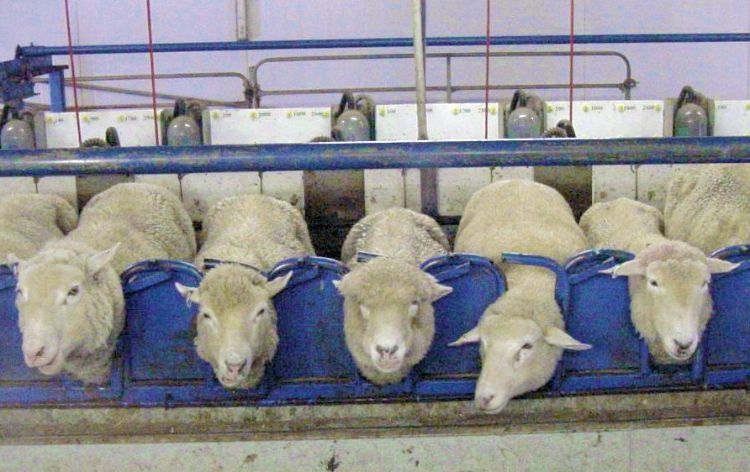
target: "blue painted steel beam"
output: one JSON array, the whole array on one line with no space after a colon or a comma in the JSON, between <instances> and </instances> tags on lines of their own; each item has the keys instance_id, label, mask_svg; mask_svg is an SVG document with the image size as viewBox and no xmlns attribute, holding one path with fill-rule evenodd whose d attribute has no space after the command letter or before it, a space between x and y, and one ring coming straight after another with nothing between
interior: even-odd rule
<instances>
[{"instance_id":1,"label":"blue painted steel beam","mask_svg":"<svg viewBox=\"0 0 750 472\"><path fill-rule=\"evenodd\" d=\"M154 44L154 52L246 51L251 50L283 50L406 47L413 47L413 38L408 37L400 38L377 38L314 40L244 41L188 43L164 43ZM750 42L750 33L704 33L700 34L621 34L599 35L577 35L574 40L578 44L670 43L725 42ZM491 38L491 44L496 46L511 45L560 45L569 44L570 39L569 35L535 35L531 36L496 36ZM148 52L148 44L121 44L117 45L86 45L72 46L75 55L144 53ZM482 36L468 37L435 37L426 39L427 47L446 46L477 46L485 44L486 38ZM68 46L27 46L19 48L21 56L27 57L68 54Z\"/></svg>"},{"instance_id":2,"label":"blue painted steel beam","mask_svg":"<svg viewBox=\"0 0 750 472\"><path fill-rule=\"evenodd\" d=\"M105 148L79 149L58 149L27 151L0 151L0 176L28 176L137 173L148 174L214 172L409 168L458 167L596 165L750 162L750 137L705 137L696 138L561 139L529 140L381 142L306 144L278 144L227 146Z\"/></svg>"},{"instance_id":3,"label":"blue painted steel beam","mask_svg":"<svg viewBox=\"0 0 750 472\"><path fill-rule=\"evenodd\" d=\"M49 78L50 109L53 112L64 112L66 107L66 101L64 81L64 74L62 70L58 70L50 73Z\"/></svg>"}]
</instances>

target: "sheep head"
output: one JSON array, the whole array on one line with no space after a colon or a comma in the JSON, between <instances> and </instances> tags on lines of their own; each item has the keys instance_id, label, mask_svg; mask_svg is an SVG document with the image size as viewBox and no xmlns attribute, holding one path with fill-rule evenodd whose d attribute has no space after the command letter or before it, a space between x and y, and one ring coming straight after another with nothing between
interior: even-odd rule
<instances>
[{"instance_id":1,"label":"sheep head","mask_svg":"<svg viewBox=\"0 0 750 472\"><path fill-rule=\"evenodd\" d=\"M434 332L433 302L452 292L452 287L440 285L435 278L416 267L400 260L387 257L380 257L361 265L338 281L333 282L345 299L345 308L347 312L355 313L356 321L363 327L359 347L370 359L374 367L382 373L389 374L402 370L407 362L412 365L422 359L431 343Z\"/></svg>"},{"instance_id":2,"label":"sheep head","mask_svg":"<svg viewBox=\"0 0 750 472\"><path fill-rule=\"evenodd\" d=\"M90 351L105 345L113 329L113 317L104 317L101 312L103 308L94 299L105 275L104 271L111 271L110 277L118 278L110 264L120 244L99 253L89 250L76 251L64 248L52 248L44 250L27 261L18 261L15 257L9 256L11 260L17 261L16 273L17 277L16 298L25 364L31 368L35 368L45 375L55 375L60 373L67 359L73 352Z\"/></svg>"},{"instance_id":3,"label":"sheep head","mask_svg":"<svg viewBox=\"0 0 750 472\"><path fill-rule=\"evenodd\" d=\"M177 289L189 302L198 304L200 308L196 321L197 333L195 344L198 355L204 360L210 363L217 378L223 386L229 388L254 387L262 376L265 366L275 355L278 342L275 307L272 298L285 288L293 273L269 281L261 274L251 269L233 264L223 264L207 272L199 287L188 287L175 283Z\"/></svg>"},{"instance_id":4,"label":"sheep head","mask_svg":"<svg viewBox=\"0 0 750 472\"><path fill-rule=\"evenodd\" d=\"M634 259L602 272L613 275L629 277L633 322L640 333L650 342L658 341L669 356L677 361L685 361L694 354L712 310L712 302L709 288L711 274L728 272L736 268L738 264L706 256L698 249L680 241L667 241L649 246Z\"/></svg>"},{"instance_id":5,"label":"sheep head","mask_svg":"<svg viewBox=\"0 0 750 472\"><path fill-rule=\"evenodd\" d=\"M517 316L500 316L501 311L510 311L502 302L490 306L478 325L449 345L458 346L471 343L479 343L482 366L475 390L475 405L481 411L488 414L495 414L501 412L512 398L540 388L546 384L553 375L563 349L578 350L591 349L590 345L579 342L561 329L553 326L543 327L533 319ZM553 310L557 309L556 305L547 307Z\"/></svg>"}]
</instances>

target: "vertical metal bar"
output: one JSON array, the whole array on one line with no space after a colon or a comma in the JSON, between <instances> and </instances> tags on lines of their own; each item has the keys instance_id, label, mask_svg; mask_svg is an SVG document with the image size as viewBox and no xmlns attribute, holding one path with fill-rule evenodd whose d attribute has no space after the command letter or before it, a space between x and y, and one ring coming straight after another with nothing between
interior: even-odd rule
<instances>
[{"instance_id":1,"label":"vertical metal bar","mask_svg":"<svg viewBox=\"0 0 750 472\"><path fill-rule=\"evenodd\" d=\"M426 68L425 41L426 7L425 0L413 0L414 58L415 62L416 78L418 133L418 140L428 140L426 112ZM438 211L437 178L437 169L432 168L420 169L420 193L421 209L423 213L436 216Z\"/></svg>"},{"instance_id":2,"label":"vertical metal bar","mask_svg":"<svg viewBox=\"0 0 750 472\"><path fill-rule=\"evenodd\" d=\"M415 63L416 87L417 97L416 95L418 127L418 140L427 140L426 111L426 87L424 53L425 47L423 26L422 19L422 8L423 0L412 0L414 57Z\"/></svg>"},{"instance_id":3,"label":"vertical metal bar","mask_svg":"<svg viewBox=\"0 0 750 472\"><path fill-rule=\"evenodd\" d=\"M65 97L64 74L63 70L55 70L49 74L50 110L54 112L61 112L65 111L66 103Z\"/></svg>"},{"instance_id":4,"label":"vertical metal bar","mask_svg":"<svg viewBox=\"0 0 750 472\"><path fill-rule=\"evenodd\" d=\"M452 55L448 54L445 56L446 60L446 94L447 102L452 103L452 65L451 56Z\"/></svg>"}]
</instances>

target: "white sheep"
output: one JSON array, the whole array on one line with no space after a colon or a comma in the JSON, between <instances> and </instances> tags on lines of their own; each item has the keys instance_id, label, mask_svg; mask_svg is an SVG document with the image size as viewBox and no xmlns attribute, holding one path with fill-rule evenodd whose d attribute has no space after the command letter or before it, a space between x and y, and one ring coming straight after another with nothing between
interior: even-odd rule
<instances>
[{"instance_id":1,"label":"white sheep","mask_svg":"<svg viewBox=\"0 0 750 472\"><path fill-rule=\"evenodd\" d=\"M449 244L439 225L430 217L402 208L393 208L367 216L354 225L346 239L342 251L342 259L353 269L335 284L344 298L344 329L347 346L363 376L375 384L382 385L401 381L426 354L434 336L434 310L431 303L453 291L451 287L440 285L435 278L419 269L419 264L430 258L449 253ZM379 256L365 263L357 263L358 251L377 254Z\"/></svg>"},{"instance_id":2,"label":"white sheep","mask_svg":"<svg viewBox=\"0 0 750 472\"><path fill-rule=\"evenodd\" d=\"M698 249L683 242L665 238L662 233L663 219L661 212L654 207L626 198L620 198L612 201L595 204L581 216L580 226L586 234L592 247L624 250L635 254L635 258L606 271L614 276L627 276L631 301L630 305L631 319L635 328L645 340L656 363L686 362L693 355L712 312L712 301L709 289L711 273L722 273L733 269L735 264L706 256Z\"/></svg>"},{"instance_id":3,"label":"white sheep","mask_svg":"<svg viewBox=\"0 0 750 472\"><path fill-rule=\"evenodd\" d=\"M100 383L108 380L115 343L124 325L124 301L119 275L128 265L145 259L160 258L191 260L195 253L196 246L192 223L178 198L166 189L146 184L127 183L114 186L91 199L82 212L78 227L62 239L46 244L39 253L28 260L19 262L16 304L19 312L19 326L23 336L23 351L26 364L47 375L54 375L64 371L87 383Z\"/></svg>"},{"instance_id":4,"label":"white sheep","mask_svg":"<svg viewBox=\"0 0 750 472\"><path fill-rule=\"evenodd\" d=\"M548 257L562 264L570 257L586 249L587 245L585 237L575 221L569 205L556 190L541 184L524 180L506 180L491 184L474 193L467 205L459 226L455 247L455 251L474 253L490 258L505 272L509 289L485 311L478 325L450 345L458 346L468 343L480 343L482 366L475 393L475 405L483 412L493 414L503 410L511 398L542 387L550 380L561 357L563 349L582 350L591 347L576 340L564 331L564 320L555 299L555 275L547 269L531 266L502 264L500 260L503 252L517 252Z\"/></svg>"},{"instance_id":5,"label":"white sheep","mask_svg":"<svg viewBox=\"0 0 750 472\"><path fill-rule=\"evenodd\" d=\"M17 258L26 259L37 253L47 241L60 239L77 225L78 217L76 210L64 199L55 195L28 193L8 194L0 198L0 257L7 258L4 262L15 262Z\"/></svg>"},{"instance_id":6,"label":"white sheep","mask_svg":"<svg viewBox=\"0 0 750 472\"><path fill-rule=\"evenodd\" d=\"M666 237L684 241L700 249L707 254L728 246L750 243L750 167L746 164L712 164L682 170L674 175L668 184L664 211Z\"/></svg>"},{"instance_id":7,"label":"white sheep","mask_svg":"<svg viewBox=\"0 0 750 472\"><path fill-rule=\"evenodd\" d=\"M178 283L176 287L184 297L200 306L195 344L199 356L211 364L217 378L226 388L254 388L263 377L266 365L275 355L278 338L273 297L285 288L293 273L268 281L260 271L267 272L284 259L315 254L304 218L296 208L284 201L261 195L238 195L221 200L209 209L203 223L205 240L196 259L196 265L202 266L207 258L226 262L208 271L198 287L185 287Z\"/></svg>"}]
</instances>

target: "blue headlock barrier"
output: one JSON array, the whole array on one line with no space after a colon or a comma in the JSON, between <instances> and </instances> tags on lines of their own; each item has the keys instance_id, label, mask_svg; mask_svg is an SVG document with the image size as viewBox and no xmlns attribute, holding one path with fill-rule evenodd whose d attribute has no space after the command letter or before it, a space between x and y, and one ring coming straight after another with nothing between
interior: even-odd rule
<instances>
[{"instance_id":1,"label":"blue headlock barrier","mask_svg":"<svg viewBox=\"0 0 750 472\"><path fill-rule=\"evenodd\" d=\"M426 357L402 383L381 387L372 384L360 376L345 344L343 325L343 300L332 282L341 278L348 270L341 262L319 257L307 257L283 261L267 274L269 280L294 272L287 287L274 298L280 341L276 355L256 389L226 389L215 379L210 365L197 356L194 345L196 307L189 304L175 289L175 281L187 286L198 286L203 275L189 263L168 260L146 261L131 266L122 275L127 317L116 354L110 384L102 386L86 386L63 377L46 377L24 366L15 303L15 279L12 268L0 266L0 326L5 334L0 343L0 406L71 405L95 405L159 407L237 404L270 405L301 403L345 402L368 400L404 400L468 398L473 395L475 380L480 368L476 345L450 349L447 344L475 326L486 307L505 292L505 280L489 259L471 255L456 254L427 260L421 267L443 284L451 286L454 292L435 303L436 335L431 349Z\"/></svg>"},{"instance_id":2,"label":"blue headlock barrier","mask_svg":"<svg viewBox=\"0 0 750 472\"><path fill-rule=\"evenodd\" d=\"M456 254L429 259L421 267L441 283L452 287L454 292L434 303L436 331L430 352L402 383L379 387L360 376L345 344L343 328L343 301L332 282L346 275L347 269L341 262L319 257L305 257L283 261L266 275L271 279L294 272L286 288L275 297L280 341L277 352L258 388L227 390L215 379L210 365L198 358L193 345L195 309L174 288L175 281L188 286L199 286L202 275L192 264L176 261L145 261L132 266L122 274L128 320L116 351L110 383L100 386L86 386L63 377L45 377L24 366L15 303L15 278L11 267L0 266L0 329L5 333L0 344L0 406L89 405L161 407L241 404L266 406L296 403L306 404L369 401L422 401L472 398L481 366L477 344L452 347L447 345L475 326L486 308L507 290L505 279L489 259L469 254ZM750 246L734 246L717 251L713 256L742 264L731 273L714 275L711 286L715 310L696 354L687 365L655 365L630 320L627 277L614 277L600 272L633 258L631 253L609 250L586 251L571 259L564 267L545 257L503 253L503 262L545 267L557 275L556 297L566 322L567 331L578 340L594 345L591 350L565 353L551 382L533 396L747 387L750 376L750 261Z\"/></svg>"}]
</instances>

